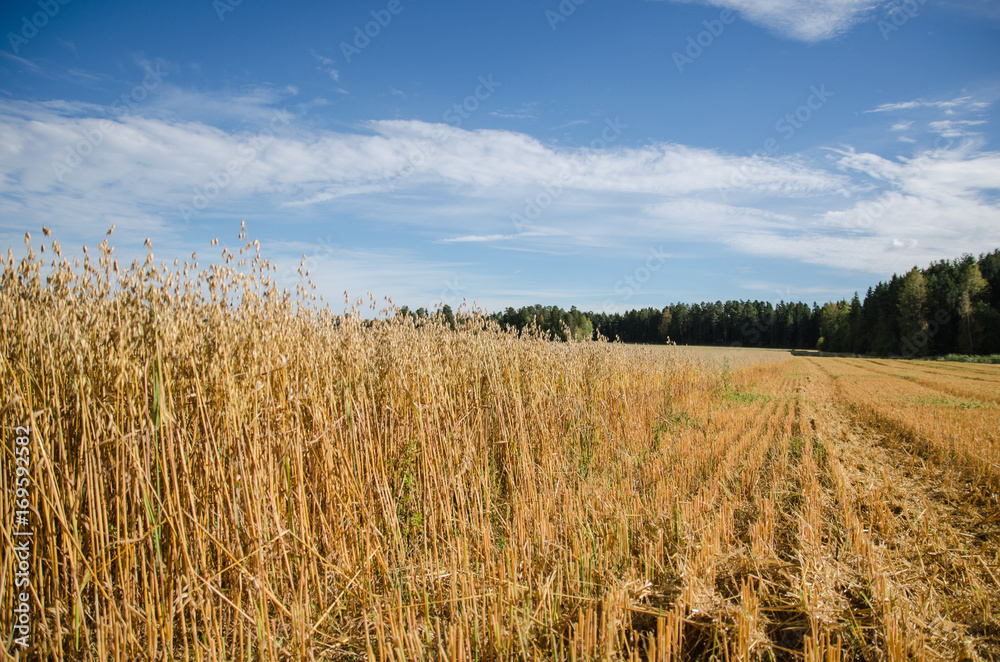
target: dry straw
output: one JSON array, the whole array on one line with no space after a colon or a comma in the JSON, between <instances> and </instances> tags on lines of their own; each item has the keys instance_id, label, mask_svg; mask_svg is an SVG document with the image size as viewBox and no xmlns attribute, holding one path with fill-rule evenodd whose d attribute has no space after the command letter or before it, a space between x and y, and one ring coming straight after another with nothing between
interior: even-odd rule
<instances>
[{"instance_id":1,"label":"dry straw","mask_svg":"<svg viewBox=\"0 0 1000 662\"><path fill-rule=\"evenodd\" d=\"M918 654L934 630L906 623L909 602L899 599L869 513L823 436L827 420L807 390L823 376L813 366L777 353L745 354L738 365L674 348L638 348L603 342L555 343L536 332L506 333L476 310L459 315L455 330L439 317L419 321L386 308L374 321L355 308L343 315L330 313L305 277L294 294L276 288L273 267L242 231L235 252L223 247L220 262L203 268L195 257L171 267L148 259L121 266L107 240L71 263L53 240L46 252L4 261L0 297L4 426L30 423L35 438L31 473L37 535L32 561L32 659L74 660L607 659L811 659L899 659ZM0 624L10 633L12 556L6 527L0 586ZM6 435L0 512L5 528L12 517L12 439ZM844 587L875 602L859 608Z\"/></svg>"}]
</instances>

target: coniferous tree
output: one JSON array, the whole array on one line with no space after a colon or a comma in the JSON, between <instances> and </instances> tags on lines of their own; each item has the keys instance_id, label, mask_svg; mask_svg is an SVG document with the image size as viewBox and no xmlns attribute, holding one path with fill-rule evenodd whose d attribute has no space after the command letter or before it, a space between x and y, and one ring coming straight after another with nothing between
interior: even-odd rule
<instances>
[{"instance_id":1,"label":"coniferous tree","mask_svg":"<svg viewBox=\"0 0 1000 662\"><path fill-rule=\"evenodd\" d=\"M850 309L848 317L850 340L850 347L849 351L859 354L866 352L867 339L865 331L862 305L856 291L850 305Z\"/></svg>"},{"instance_id":2,"label":"coniferous tree","mask_svg":"<svg viewBox=\"0 0 1000 662\"><path fill-rule=\"evenodd\" d=\"M983 331L978 319L983 313L978 307L984 294L988 291L989 284L982 276L979 265L975 263L970 263L962 268L959 284L959 294L957 302L957 311L959 316L960 328L958 343L960 351L967 353L976 353L976 344L975 340Z\"/></svg>"},{"instance_id":3,"label":"coniferous tree","mask_svg":"<svg viewBox=\"0 0 1000 662\"><path fill-rule=\"evenodd\" d=\"M624 313L581 312L574 306L567 312L557 306L527 306L492 315L502 326L520 331L533 324L549 337L562 340L591 338L596 331L606 338L638 343L659 343L669 338L679 344L732 345L791 348L815 348L822 337L824 349L841 352L912 356L958 352L1000 353L1000 248L991 253L935 262L922 269L916 268L869 288L862 299L856 292L852 298L825 304L782 301L773 306L770 302L734 300L696 303L674 303L661 308L632 309ZM416 317L429 316L423 307L415 312ZM415 315L403 306L400 315Z\"/></svg>"},{"instance_id":4,"label":"coniferous tree","mask_svg":"<svg viewBox=\"0 0 1000 662\"><path fill-rule=\"evenodd\" d=\"M928 333L928 324L926 316L927 289L925 276L915 267L903 278L898 301L900 338L899 351L905 356L923 355L927 353L927 346L930 339Z\"/></svg>"}]
</instances>

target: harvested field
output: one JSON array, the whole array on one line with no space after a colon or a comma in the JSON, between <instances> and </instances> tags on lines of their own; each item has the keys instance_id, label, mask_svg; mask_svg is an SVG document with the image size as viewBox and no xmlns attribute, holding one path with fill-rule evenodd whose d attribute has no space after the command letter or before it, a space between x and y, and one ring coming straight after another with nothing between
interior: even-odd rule
<instances>
[{"instance_id":1,"label":"harvested field","mask_svg":"<svg viewBox=\"0 0 1000 662\"><path fill-rule=\"evenodd\" d=\"M30 427L30 496L35 537L31 559L34 659L85 660L619 659L624 660L1000 660L1000 412L990 366L799 357L780 352L713 351L600 343L561 343L503 332L477 315L462 317L455 331L442 323L334 317L301 291L297 300L268 286L269 266L249 243L215 267L137 265L121 270L106 243L95 261L74 269L64 262L47 281L40 261L5 262L0 291L4 437L0 500L5 542L0 572L0 630L11 633L14 495L15 426Z\"/></svg>"},{"instance_id":2,"label":"harvested field","mask_svg":"<svg viewBox=\"0 0 1000 662\"><path fill-rule=\"evenodd\" d=\"M988 370L963 370L962 366L976 364L943 364L924 362L905 362L886 360L865 360L862 364L871 370L904 378L931 389L992 403L1000 403L1000 366L985 366ZM977 403L969 403L964 406L978 406Z\"/></svg>"}]
</instances>

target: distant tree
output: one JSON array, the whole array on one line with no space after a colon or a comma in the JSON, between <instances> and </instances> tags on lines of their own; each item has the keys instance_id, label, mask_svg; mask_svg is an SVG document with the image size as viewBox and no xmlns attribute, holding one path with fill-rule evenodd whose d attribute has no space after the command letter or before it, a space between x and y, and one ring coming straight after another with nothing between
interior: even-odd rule
<instances>
[{"instance_id":1,"label":"distant tree","mask_svg":"<svg viewBox=\"0 0 1000 662\"><path fill-rule=\"evenodd\" d=\"M857 354L866 352L867 339L865 330L863 310L857 291L851 301L848 318L850 341L850 351Z\"/></svg>"},{"instance_id":2,"label":"distant tree","mask_svg":"<svg viewBox=\"0 0 1000 662\"><path fill-rule=\"evenodd\" d=\"M989 286L989 294L984 297L988 305L981 316L983 326L982 341L978 351L989 353L1000 353L1000 248L990 253L981 255L978 262L982 276L987 282Z\"/></svg>"},{"instance_id":3,"label":"distant tree","mask_svg":"<svg viewBox=\"0 0 1000 662\"><path fill-rule=\"evenodd\" d=\"M817 348L826 351L841 352L846 350L849 337L849 308L846 301L826 303L819 312L819 335L822 342L817 341Z\"/></svg>"},{"instance_id":4,"label":"distant tree","mask_svg":"<svg viewBox=\"0 0 1000 662\"><path fill-rule=\"evenodd\" d=\"M665 306L662 310L658 330L659 341L666 341L670 336L670 329L673 316L672 312L669 306Z\"/></svg>"},{"instance_id":5,"label":"distant tree","mask_svg":"<svg viewBox=\"0 0 1000 662\"><path fill-rule=\"evenodd\" d=\"M584 314L575 307L577 306L572 306L570 311L567 316L570 329L570 334L573 339L580 341L592 339L593 334L593 325L588 315Z\"/></svg>"},{"instance_id":6,"label":"distant tree","mask_svg":"<svg viewBox=\"0 0 1000 662\"><path fill-rule=\"evenodd\" d=\"M453 329L455 328L455 318L451 307L447 304L445 304L440 311L443 318L446 323Z\"/></svg>"},{"instance_id":7,"label":"distant tree","mask_svg":"<svg viewBox=\"0 0 1000 662\"><path fill-rule=\"evenodd\" d=\"M672 315L670 336L675 342L686 343L689 341L691 328L691 318L690 307L685 304L677 304L674 309Z\"/></svg>"},{"instance_id":8,"label":"distant tree","mask_svg":"<svg viewBox=\"0 0 1000 662\"><path fill-rule=\"evenodd\" d=\"M957 299L957 311L960 317L961 331L959 335L959 350L966 353L975 353L977 344L974 339L982 333L981 326L974 317L973 313L985 295L988 295L989 285L982 275L978 263L969 263L962 270L959 283L959 295Z\"/></svg>"},{"instance_id":9,"label":"distant tree","mask_svg":"<svg viewBox=\"0 0 1000 662\"><path fill-rule=\"evenodd\" d=\"M503 328L521 331L533 325L536 330L558 340L593 338L595 331L605 338L638 343L662 342L668 337L679 344L739 344L774 347L799 348L816 347L821 337L824 350L858 353L921 355L932 353L967 352L1000 353L1000 249L987 254L934 262L924 269L916 268L869 288L862 300L856 292L851 299L824 304L782 301L773 306L770 302L734 300L687 304L677 303L658 308L633 309L623 313L583 312L574 306L567 312L557 306L527 306L490 315ZM414 313L403 307L399 313L427 317L427 311L421 308Z\"/></svg>"},{"instance_id":10,"label":"distant tree","mask_svg":"<svg viewBox=\"0 0 1000 662\"><path fill-rule=\"evenodd\" d=\"M900 339L900 348L902 353L907 356L920 355L926 354L929 340L926 313L927 290L925 277L918 268L914 267L903 279L898 304Z\"/></svg>"},{"instance_id":11,"label":"distant tree","mask_svg":"<svg viewBox=\"0 0 1000 662\"><path fill-rule=\"evenodd\" d=\"M988 283L990 290L988 297L988 302L991 308L1000 311L1000 248L990 253L981 255L978 262L982 276Z\"/></svg>"}]
</instances>

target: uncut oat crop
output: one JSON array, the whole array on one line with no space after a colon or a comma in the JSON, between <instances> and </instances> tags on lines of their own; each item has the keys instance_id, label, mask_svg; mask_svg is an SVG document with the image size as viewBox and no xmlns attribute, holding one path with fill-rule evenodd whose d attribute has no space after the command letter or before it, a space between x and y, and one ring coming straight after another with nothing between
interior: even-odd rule
<instances>
[{"instance_id":1,"label":"uncut oat crop","mask_svg":"<svg viewBox=\"0 0 1000 662\"><path fill-rule=\"evenodd\" d=\"M34 556L41 656L134 659L135 655L190 659L275 658L398 650L404 655L445 645L500 656L563 643L577 614L592 614L601 600L613 599L621 619L628 581L648 574L633 551L636 545L662 544L672 510L642 499L656 416L705 376L661 358L643 361L603 347L563 345L505 334L471 316L456 333L439 324L367 323L356 314L336 318L306 298L282 296L268 281L269 266L249 243L211 268L154 266L152 259L122 269L106 242L76 270L59 256L48 276L43 255L5 263L2 287L5 416L30 422L40 448L33 469L40 540ZM4 522L12 508L5 491Z\"/></svg>"},{"instance_id":2,"label":"uncut oat crop","mask_svg":"<svg viewBox=\"0 0 1000 662\"><path fill-rule=\"evenodd\" d=\"M420 322L388 310L372 321L353 311L337 316L314 297L307 280L290 296L273 285L273 267L241 233L241 247L205 269L196 263L119 265L107 240L81 263L65 261L56 242L18 262L7 252L0 288L4 435L0 501L5 543L0 572L0 626L11 631L11 549L13 425L30 425L34 442L30 474L36 536L32 565L32 659L76 660L607 659L925 659L986 658L997 642L997 549L988 542L1000 525L986 517L956 494L982 544L957 539L962 529L933 491L913 487L923 468L900 461L907 449L880 445L877 430L852 426L825 363L768 351L736 363L674 348L640 348L605 342L555 343L535 334L504 332L475 312L460 316L454 330L439 317ZM918 543L933 552L938 569L899 551Z\"/></svg>"}]
</instances>

